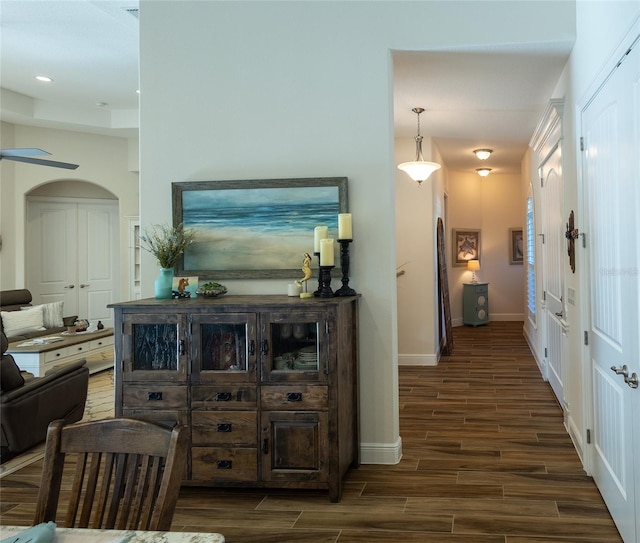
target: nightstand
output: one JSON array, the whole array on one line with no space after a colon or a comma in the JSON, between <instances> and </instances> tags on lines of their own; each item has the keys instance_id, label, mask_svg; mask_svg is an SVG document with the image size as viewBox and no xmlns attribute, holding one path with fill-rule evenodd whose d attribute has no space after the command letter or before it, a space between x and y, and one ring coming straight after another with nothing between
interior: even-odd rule
<instances>
[{"instance_id":1,"label":"nightstand","mask_svg":"<svg viewBox=\"0 0 640 543\"><path fill-rule=\"evenodd\" d=\"M463 324L467 325L476 326L487 324L489 320L488 291L488 283L463 283Z\"/></svg>"}]
</instances>

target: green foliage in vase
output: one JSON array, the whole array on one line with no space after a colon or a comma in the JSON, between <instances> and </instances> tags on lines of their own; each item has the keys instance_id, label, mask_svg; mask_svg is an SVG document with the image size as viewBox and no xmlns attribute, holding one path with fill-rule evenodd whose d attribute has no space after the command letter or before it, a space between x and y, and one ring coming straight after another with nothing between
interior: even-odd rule
<instances>
[{"instance_id":1,"label":"green foliage in vase","mask_svg":"<svg viewBox=\"0 0 640 543\"><path fill-rule=\"evenodd\" d=\"M195 230L189 228L185 229L183 224L181 223L174 227L163 225L154 225L151 230L145 230L143 235L140 236L140 247L154 255L162 268L173 268L180 257L184 253L185 249L195 241Z\"/></svg>"}]
</instances>

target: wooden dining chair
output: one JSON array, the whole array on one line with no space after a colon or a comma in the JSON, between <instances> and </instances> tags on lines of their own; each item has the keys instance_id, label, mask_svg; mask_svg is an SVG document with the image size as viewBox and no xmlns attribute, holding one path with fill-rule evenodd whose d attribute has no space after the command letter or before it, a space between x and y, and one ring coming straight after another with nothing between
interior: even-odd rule
<instances>
[{"instance_id":1,"label":"wooden dining chair","mask_svg":"<svg viewBox=\"0 0 640 543\"><path fill-rule=\"evenodd\" d=\"M64 527L169 531L185 469L188 451L188 428L180 424L171 429L149 422L124 418L116 418L68 425L61 420L54 421L48 427L43 470L34 524L56 520L59 501L64 502L68 493L67 477L72 478L71 489L64 523ZM71 455L78 458L73 463Z\"/></svg>"}]
</instances>

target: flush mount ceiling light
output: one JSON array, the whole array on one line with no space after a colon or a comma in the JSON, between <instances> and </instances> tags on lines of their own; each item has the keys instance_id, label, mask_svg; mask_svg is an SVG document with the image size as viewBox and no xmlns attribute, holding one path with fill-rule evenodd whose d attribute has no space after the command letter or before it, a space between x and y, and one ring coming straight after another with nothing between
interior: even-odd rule
<instances>
[{"instance_id":1,"label":"flush mount ceiling light","mask_svg":"<svg viewBox=\"0 0 640 543\"><path fill-rule=\"evenodd\" d=\"M417 135L415 136L416 146L416 157L415 161L401 163L397 168L405 172L415 181L420 185L424 181L435 171L441 168L441 165L433 162L424 161L422 154L422 142L423 138L420 134L420 114L424 112L424 108L417 107L412 109L413 112L417 114Z\"/></svg>"},{"instance_id":2,"label":"flush mount ceiling light","mask_svg":"<svg viewBox=\"0 0 640 543\"><path fill-rule=\"evenodd\" d=\"M46 82L48 83L54 81L50 77L42 75L37 75L36 74L35 79L41 82Z\"/></svg>"},{"instance_id":3,"label":"flush mount ceiling light","mask_svg":"<svg viewBox=\"0 0 640 543\"><path fill-rule=\"evenodd\" d=\"M477 158L481 160L485 160L489 158L493 151L492 149L477 149L472 152L476 155Z\"/></svg>"},{"instance_id":4,"label":"flush mount ceiling light","mask_svg":"<svg viewBox=\"0 0 640 543\"><path fill-rule=\"evenodd\" d=\"M489 175L492 170L491 168L480 168L476 169L476 171L481 177L485 177Z\"/></svg>"}]
</instances>

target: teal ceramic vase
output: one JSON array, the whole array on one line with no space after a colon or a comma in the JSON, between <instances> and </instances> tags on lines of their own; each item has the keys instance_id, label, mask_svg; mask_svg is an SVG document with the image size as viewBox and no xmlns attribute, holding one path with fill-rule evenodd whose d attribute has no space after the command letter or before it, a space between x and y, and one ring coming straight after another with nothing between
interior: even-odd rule
<instances>
[{"instance_id":1,"label":"teal ceramic vase","mask_svg":"<svg viewBox=\"0 0 640 543\"><path fill-rule=\"evenodd\" d=\"M172 299L172 285L174 272L173 268L160 268L160 274L155 280L154 289L155 287L155 299Z\"/></svg>"}]
</instances>

